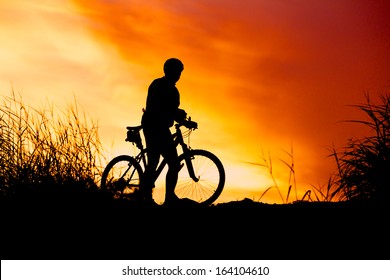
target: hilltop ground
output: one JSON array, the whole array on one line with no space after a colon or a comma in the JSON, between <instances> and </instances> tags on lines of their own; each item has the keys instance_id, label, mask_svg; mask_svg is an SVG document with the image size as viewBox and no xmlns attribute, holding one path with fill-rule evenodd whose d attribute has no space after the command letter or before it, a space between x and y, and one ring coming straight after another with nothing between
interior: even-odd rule
<instances>
[{"instance_id":1,"label":"hilltop ground","mask_svg":"<svg viewBox=\"0 0 390 280\"><path fill-rule=\"evenodd\" d=\"M40 196L28 195L15 201L2 201L2 244L1 255L2 259L379 259L388 258L389 238L387 206L379 206L371 203L329 202L301 202L289 204L264 204L247 199L203 207L184 207L172 209L162 207L150 208L138 207L128 203L115 201L96 195L75 195L71 194L56 196Z\"/></svg>"}]
</instances>

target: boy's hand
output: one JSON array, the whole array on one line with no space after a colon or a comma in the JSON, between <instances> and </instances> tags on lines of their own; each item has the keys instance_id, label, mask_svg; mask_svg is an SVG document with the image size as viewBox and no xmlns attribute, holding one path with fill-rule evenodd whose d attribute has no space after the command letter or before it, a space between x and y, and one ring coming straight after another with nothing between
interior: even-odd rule
<instances>
[{"instance_id":1,"label":"boy's hand","mask_svg":"<svg viewBox=\"0 0 390 280\"><path fill-rule=\"evenodd\" d=\"M189 129L196 129L198 128L198 124L195 122L190 120L186 120L184 123L184 126L188 128Z\"/></svg>"},{"instance_id":2,"label":"boy's hand","mask_svg":"<svg viewBox=\"0 0 390 280\"><path fill-rule=\"evenodd\" d=\"M187 115L188 114L184 111L186 110L181 109L177 109L176 116L176 120L179 121L184 121L186 119Z\"/></svg>"}]
</instances>

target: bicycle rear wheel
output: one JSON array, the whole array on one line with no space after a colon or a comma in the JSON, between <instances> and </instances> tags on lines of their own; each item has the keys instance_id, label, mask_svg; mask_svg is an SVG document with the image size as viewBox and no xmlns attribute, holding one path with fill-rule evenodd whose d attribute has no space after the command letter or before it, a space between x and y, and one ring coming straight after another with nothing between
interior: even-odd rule
<instances>
[{"instance_id":1,"label":"bicycle rear wheel","mask_svg":"<svg viewBox=\"0 0 390 280\"><path fill-rule=\"evenodd\" d=\"M215 155L208 151L199 149L190 150L190 157L197 180L192 179L189 174L184 154L180 155L179 159L182 166L181 170L179 172L178 181L175 190L176 195L180 198L188 198L204 205L211 205L221 194L225 184L225 171L222 162Z\"/></svg>"},{"instance_id":2,"label":"bicycle rear wheel","mask_svg":"<svg viewBox=\"0 0 390 280\"><path fill-rule=\"evenodd\" d=\"M136 194L140 187L141 181L141 177L143 173L141 167L137 161L133 157L126 155L121 155L112 159L107 165L102 174L101 185L102 191L106 191L115 198L124 198L122 197L134 198Z\"/></svg>"}]
</instances>

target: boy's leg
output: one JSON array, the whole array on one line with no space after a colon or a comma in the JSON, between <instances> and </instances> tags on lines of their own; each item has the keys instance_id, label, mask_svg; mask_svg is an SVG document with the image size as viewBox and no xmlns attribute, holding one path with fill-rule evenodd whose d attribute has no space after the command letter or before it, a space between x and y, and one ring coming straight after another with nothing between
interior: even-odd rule
<instances>
[{"instance_id":1,"label":"boy's leg","mask_svg":"<svg viewBox=\"0 0 390 280\"><path fill-rule=\"evenodd\" d=\"M152 192L155 185L155 176L156 170L159 160L159 155L158 153L148 152L148 157L147 166L145 167L145 171L143 179L143 185L141 190L143 195L145 199L151 200L152 198Z\"/></svg>"},{"instance_id":2,"label":"boy's leg","mask_svg":"<svg viewBox=\"0 0 390 280\"><path fill-rule=\"evenodd\" d=\"M178 198L175 193L175 189L178 179L178 174L180 166L177 150L172 138L170 138L170 141L166 142L165 148L163 152L163 156L167 162L168 166L168 170L166 176L166 184L165 203L168 203L173 202L178 200Z\"/></svg>"},{"instance_id":3,"label":"boy's leg","mask_svg":"<svg viewBox=\"0 0 390 280\"><path fill-rule=\"evenodd\" d=\"M156 171L160 158L159 145L158 141L159 137L156 130L152 128L148 128L144 127L144 134L146 143L147 151L148 149L147 156L147 163L145 167L145 172L143 178L143 185L141 190L145 199L152 200L152 191L155 185L156 175Z\"/></svg>"}]
</instances>

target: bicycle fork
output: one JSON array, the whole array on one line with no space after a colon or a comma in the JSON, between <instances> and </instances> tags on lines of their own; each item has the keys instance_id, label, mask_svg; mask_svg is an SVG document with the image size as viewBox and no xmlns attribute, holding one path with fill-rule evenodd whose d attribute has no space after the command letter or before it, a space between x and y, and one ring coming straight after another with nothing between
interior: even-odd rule
<instances>
[{"instance_id":1,"label":"bicycle fork","mask_svg":"<svg viewBox=\"0 0 390 280\"><path fill-rule=\"evenodd\" d=\"M190 150L186 145L183 150L184 150L185 160L186 166L187 164L187 169L189 173L189 176L196 182L198 182L200 178L198 175L198 178L195 174L194 168L192 160L195 158L189 154ZM180 171L182 167L183 169L184 164L184 163L180 165Z\"/></svg>"}]
</instances>

